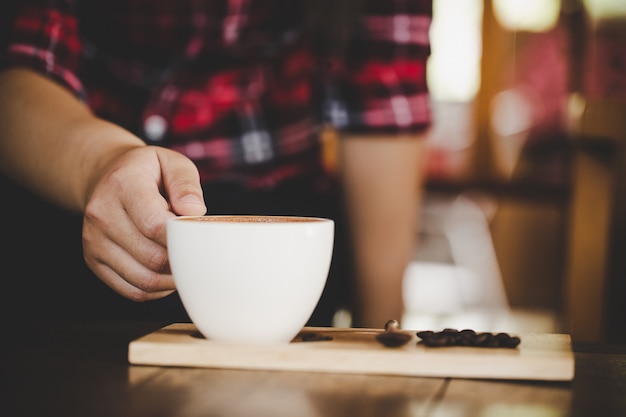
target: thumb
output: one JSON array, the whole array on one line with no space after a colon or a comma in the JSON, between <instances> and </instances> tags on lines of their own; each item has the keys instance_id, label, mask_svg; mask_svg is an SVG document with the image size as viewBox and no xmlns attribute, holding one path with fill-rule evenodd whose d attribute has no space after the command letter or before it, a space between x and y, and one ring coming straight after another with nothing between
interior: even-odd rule
<instances>
[{"instance_id":1,"label":"thumb","mask_svg":"<svg viewBox=\"0 0 626 417\"><path fill-rule=\"evenodd\" d=\"M178 215L204 215L207 211L200 182L198 170L192 161L180 153L165 149L163 149L158 153L160 162L163 180L163 186L173 212Z\"/></svg>"}]
</instances>

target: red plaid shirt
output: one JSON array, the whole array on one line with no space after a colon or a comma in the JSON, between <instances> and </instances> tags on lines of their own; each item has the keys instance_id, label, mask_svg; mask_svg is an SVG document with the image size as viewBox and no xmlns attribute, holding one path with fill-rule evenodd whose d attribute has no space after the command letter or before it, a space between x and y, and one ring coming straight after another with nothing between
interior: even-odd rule
<instances>
[{"instance_id":1,"label":"red plaid shirt","mask_svg":"<svg viewBox=\"0 0 626 417\"><path fill-rule=\"evenodd\" d=\"M319 127L328 122L347 132L405 133L422 131L431 123L424 65L430 52L428 34L431 18L431 0L365 0L359 29L343 56L326 57L316 54L299 33L300 2L292 0L22 0L13 25L5 59L9 66L25 66L48 76L66 87L87 103L95 114L123 126L150 143L170 147L188 156L197 164L203 181L236 181L253 188L272 186L286 179L319 174L322 167Z\"/></svg>"}]
</instances>

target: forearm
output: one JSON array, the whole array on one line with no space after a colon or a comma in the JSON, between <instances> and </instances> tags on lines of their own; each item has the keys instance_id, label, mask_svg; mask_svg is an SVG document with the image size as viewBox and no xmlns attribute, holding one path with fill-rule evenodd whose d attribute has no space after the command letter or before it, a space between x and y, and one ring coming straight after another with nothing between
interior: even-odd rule
<instances>
[{"instance_id":1,"label":"forearm","mask_svg":"<svg viewBox=\"0 0 626 417\"><path fill-rule=\"evenodd\" d=\"M8 175L45 198L73 211L82 211L99 173L119 154L131 147L144 146L142 141L123 129L93 116L87 107L61 86L31 71L16 69L0 73L0 127L0 168Z\"/></svg>"},{"instance_id":2,"label":"forearm","mask_svg":"<svg viewBox=\"0 0 626 417\"><path fill-rule=\"evenodd\" d=\"M347 137L342 142L341 170L346 192L346 200L354 244L357 278L357 294L358 306L355 312L355 325L367 327L381 327L389 319L401 320L404 309L402 298L402 281L416 241L416 231L421 200L425 146L424 141L414 137L387 138L365 137Z\"/></svg>"}]
</instances>

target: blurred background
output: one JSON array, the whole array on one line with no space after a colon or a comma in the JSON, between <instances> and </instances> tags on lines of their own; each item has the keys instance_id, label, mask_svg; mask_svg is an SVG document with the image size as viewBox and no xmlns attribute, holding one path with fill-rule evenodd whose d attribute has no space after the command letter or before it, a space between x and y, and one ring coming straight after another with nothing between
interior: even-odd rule
<instances>
[{"instance_id":1,"label":"blurred background","mask_svg":"<svg viewBox=\"0 0 626 417\"><path fill-rule=\"evenodd\" d=\"M616 0L433 0L434 20L431 29L432 54L428 69L435 123L428 139L430 148L426 198L420 213L419 243L405 277L406 328L465 327L496 331L569 332L576 341L625 340L626 266L621 252L626 250L624 163L623 142L626 138L626 1Z\"/></svg>"},{"instance_id":2,"label":"blurred background","mask_svg":"<svg viewBox=\"0 0 626 417\"><path fill-rule=\"evenodd\" d=\"M430 154L424 203L417 215L420 220L413 260L406 271L404 292L407 309L402 325L406 328L469 327L486 331L566 332L579 342L626 342L626 255L626 158L626 1L620 0L433 0L434 18L431 30L432 54L429 63L429 78L435 122L428 138ZM10 245L27 250L41 241L76 247L75 254L80 254L80 220L51 207L44 211L39 201L0 179L4 196L2 234L13 237ZM51 252L38 257L38 266L49 271L66 271L69 264L83 265L79 256L71 262ZM13 282L17 270L35 265L28 259L5 259L4 282ZM54 276L37 291L27 293L35 304L47 305L46 292L65 276ZM33 231L46 231L50 236L23 233L17 216L27 216ZM27 307L6 307L10 317L19 317ZM77 281L75 291L87 292L87 284ZM0 24L0 40L8 27ZM82 271L66 274L81 276Z\"/></svg>"}]
</instances>

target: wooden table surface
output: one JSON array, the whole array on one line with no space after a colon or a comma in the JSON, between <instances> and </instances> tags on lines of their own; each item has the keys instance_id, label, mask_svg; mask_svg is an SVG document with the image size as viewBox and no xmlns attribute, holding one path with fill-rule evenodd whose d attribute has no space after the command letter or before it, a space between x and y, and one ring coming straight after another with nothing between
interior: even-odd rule
<instances>
[{"instance_id":1,"label":"wooden table surface","mask_svg":"<svg viewBox=\"0 0 626 417\"><path fill-rule=\"evenodd\" d=\"M576 376L572 382L552 382L502 381L315 373L154 367L128 365L128 343L169 323L143 322L77 321L31 320L23 323L9 323L3 330L1 357L0 415L7 416L250 416L325 416L452 416L534 416L626 416L626 346L576 345Z\"/></svg>"}]
</instances>

